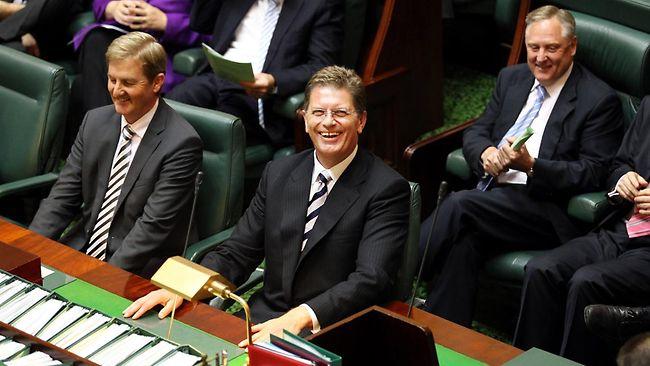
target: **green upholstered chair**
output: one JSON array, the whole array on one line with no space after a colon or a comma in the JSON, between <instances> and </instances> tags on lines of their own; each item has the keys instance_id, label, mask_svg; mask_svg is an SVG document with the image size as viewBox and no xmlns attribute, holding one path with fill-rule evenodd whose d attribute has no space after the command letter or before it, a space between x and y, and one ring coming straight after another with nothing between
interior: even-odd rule
<instances>
[{"instance_id":1,"label":"green upholstered chair","mask_svg":"<svg viewBox=\"0 0 650 366\"><path fill-rule=\"evenodd\" d=\"M0 131L0 156L4 157L0 161L0 197L41 187L46 187L56 182L57 176L53 171L58 164L69 97L68 82L64 71L61 67L0 45Z\"/></svg>"},{"instance_id":2,"label":"green upholstered chair","mask_svg":"<svg viewBox=\"0 0 650 366\"><path fill-rule=\"evenodd\" d=\"M189 246L185 256L192 261L198 262L204 254L220 242L225 230L232 227L242 214L243 202L243 192L245 132L241 121L236 117L220 112L188 105L174 101L166 100L169 105L186 119L195 129L203 141L203 155L202 170L204 174L203 181L200 187L195 214L195 220L198 233L199 241Z\"/></svg>"},{"instance_id":3,"label":"green upholstered chair","mask_svg":"<svg viewBox=\"0 0 650 366\"><path fill-rule=\"evenodd\" d=\"M578 12L572 11L576 21L576 29L578 40L577 60L616 89L623 106L626 126L633 120L641 96L650 93L650 34L598 17ZM591 192L572 197L568 205L568 214L589 226L595 226L611 210L605 198L605 192ZM522 281L524 273L524 266L532 256L539 252L533 251L508 252L493 258L486 264L487 273L506 280ZM464 180L470 179L472 174L459 148L447 156L446 168L448 173ZM644 6L646 15L650 15L650 4ZM599 10L608 14L607 6Z\"/></svg>"}]
</instances>

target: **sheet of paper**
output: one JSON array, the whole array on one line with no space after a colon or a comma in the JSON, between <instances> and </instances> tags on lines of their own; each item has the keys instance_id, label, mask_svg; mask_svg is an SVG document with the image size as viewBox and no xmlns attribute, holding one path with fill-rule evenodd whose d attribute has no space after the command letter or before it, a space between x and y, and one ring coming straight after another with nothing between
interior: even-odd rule
<instances>
[{"instance_id":1,"label":"sheet of paper","mask_svg":"<svg viewBox=\"0 0 650 366\"><path fill-rule=\"evenodd\" d=\"M52 343L61 348L67 349L78 341L90 334L104 324L110 321L110 318L100 313L95 313L89 317L81 320L55 337L50 343Z\"/></svg>"},{"instance_id":2,"label":"sheet of paper","mask_svg":"<svg viewBox=\"0 0 650 366\"><path fill-rule=\"evenodd\" d=\"M63 364L59 361L54 359L48 355L42 352L38 351L4 363L8 366L53 366Z\"/></svg>"},{"instance_id":3,"label":"sheet of paper","mask_svg":"<svg viewBox=\"0 0 650 366\"><path fill-rule=\"evenodd\" d=\"M137 355L131 359L126 362L123 366L149 366L154 365L157 361L161 359L170 352L174 350L177 347L172 344L164 341L160 341L160 342L143 352Z\"/></svg>"},{"instance_id":4,"label":"sheet of paper","mask_svg":"<svg viewBox=\"0 0 650 366\"><path fill-rule=\"evenodd\" d=\"M78 306L73 306L67 309L66 309L52 320L51 322L47 324L41 332L37 333L37 337L44 340L49 341L55 336L68 326L76 321L89 312L89 310L85 308Z\"/></svg>"},{"instance_id":5,"label":"sheet of paper","mask_svg":"<svg viewBox=\"0 0 650 366\"><path fill-rule=\"evenodd\" d=\"M49 323L60 310L65 306L65 302L54 298L51 298L37 305L17 319L12 325L17 328L31 335L36 335L45 325Z\"/></svg>"},{"instance_id":6,"label":"sheet of paper","mask_svg":"<svg viewBox=\"0 0 650 366\"><path fill-rule=\"evenodd\" d=\"M6 323L10 323L23 313L50 294L48 292L37 287L35 287L30 290L18 296L1 306L0 307L0 321Z\"/></svg>"},{"instance_id":7,"label":"sheet of paper","mask_svg":"<svg viewBox=\"0 0 650 366\"><path fill-rule=\"evenodd\" d=\"M180 351L175 351L171 356L155 365L160 366L190 366L194 365L202 359L200 357L184 353Z\"/></svg>"},{"instance_id":8,"label":"sheet of paper","mask_svg":"<svg viewBox=\"0 0 650 366\"><path fill-rule=\"evenodd\" d=\"M235 83L246 82L251 82L255 81L251 63L244 63L232 61L225 58L209 46L204 43L202 45L204 53L214 73L221 78Z\"/></svg>"},{"instance_id":9,"label":"sheet of paper","mask_svg":"<svg viewBox=\"0 0 650 366\"><path fill-rule=\"evenodd\" d=\"M46 267L41 265L41 277L44 279L50 275L54 273L55 272Z\"/></svg>"},{"instance_id":10,"label":"sheet of paper","mask_svg":"<svg viewBox=\"0 0 650 366\"><path fill-rule=\"evenodd\" d=\"M155 337L136 334L135 333L127 336L111 344L100 351L90 358L91 361L104 366L113 366L122 362L127 358L135 353L147 345L155 339Z\"/></svg>"},{"instance_id":11,"label":"sheet of paper","mask_svg":"<svg viewBox=\"0 0 650 366\"><path fill-rule=\"evenodd\" d=\"M26 345L16 342L12 340L6 340L0 343L0 361L4 361L17 353L27 347Z\"/></svg>"},{"instance_id":12,"label":"sheet of paper","mask_svg":"<svg viewBox=\"0 0 650 366\"><path fill-rule=\"evenodd\" d=\"M120 324L114 323L106 327L95 332L70 348L70 351L84 358L88 358L92 354L125 333L130 330L130 326L126 324Z\"/></svg>"},{"instance_id":13,"label":"sheet of paper","mask_svg":"<svg viewBox=\"0 0 650 366\"><path fill-rule=\"evenodd\" d=\"M25 282L17 280L15 280L3 286L0 290L0 306L6 302L15 295L29 286L29 284Z\"/></svg>"}]
</instances>

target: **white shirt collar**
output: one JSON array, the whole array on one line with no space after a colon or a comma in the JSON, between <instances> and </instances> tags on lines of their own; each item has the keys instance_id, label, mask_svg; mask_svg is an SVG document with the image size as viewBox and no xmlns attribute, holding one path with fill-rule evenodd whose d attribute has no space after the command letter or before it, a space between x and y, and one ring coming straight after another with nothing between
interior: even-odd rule
<instances>
[{"instance_id":1,"label":"white shirt collar","mask_svg":"<svg viewBox=\"0 0 650 366\"><path fill-rule=\"evenodd\" d=\"M574 63L572 62L570 66L560 78L550 85L545 87L547 94L551 97L556 97L561 91L569 77L572 71ZM531 91L532 91L540 84L538 80L534 78L534 82Z\"/></svg>"},{"instance_id":2,"label":"white shirt collar","mask_svg":"<svg viewBox=\"0 0 650 366\"><path fill-rule=\"evenodd\" d=\"M318 179L318 175L325 170L332 179L332 183L336 182L338 179L344 172L350 164L356 155L358 148L358 144L351 154L347 156L344 160L329 169L324 168L318 160L316 155L316 151L314 149L314 167L312 175L311 183L315 183Z\"/></svg>"},{"instance_id":3,"label":"white shirt collar","mask_svg":"<svg viewBox=\"0 0 650 366\"><path fill-rule=\"evenodd\" d=\"M154 116L159 104L159 100L157 98L153 107L143 115L143 116L133 123L129 125L133 131L138 137L142 138L146 132L147 129ZM128 123L123 115L121 118L121 127L120 132Z\"/></svg>"}]
</instances>

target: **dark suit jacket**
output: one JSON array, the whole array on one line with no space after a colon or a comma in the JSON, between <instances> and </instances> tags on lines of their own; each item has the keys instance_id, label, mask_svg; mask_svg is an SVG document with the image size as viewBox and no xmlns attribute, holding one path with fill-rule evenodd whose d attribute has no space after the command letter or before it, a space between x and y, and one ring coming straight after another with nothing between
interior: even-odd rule
<instances>
[{"instance_id":1,"label":"dark suit jacket","mask_svg":"<svg viewBox=\"0 0 650 366\"><path fill-rule=\"evenodd\" d=\"M344 9L342 0L284 0L279 18L268 51L264 66L262 71L273 75L278 89L277 96L286 97L302 92L309 78L317 71L326 66L335 64L339 59L343 38L343 19ZM225 53L234 39L236 29L256 0L195 0L190 19L190 26L198 32L214 34L211 45L217 52ZM293 125L269 113L272 109L275 95L264 100L266 129L273 142L284 142L292 137Z\"/></svg>"},{"instance_id":2,"label":"dark suit jacket","mask_svg":"<svg viewBox=\"0 0 650 366\"><path fill-rule=\"evenodd\" d=\"M623 130L621 105L614 90L578 63L574 63L573 69L553 108L542 138L539 154L534 166L534 175L527 184L530 195L540 202L550 203L543 209L550 210L549 215L556 221L556 227L561 234L567 225L565 211L568 198L573 195L601 189L607 174L609 164L619 145ZM484 175L480 155L487 147L496 145L514 123L525 104L535 79L525 63L503 69L500 73L491 99L484 113L463 135L463 152L473 171L479 176ZM576 233L567 233L566 239Z\"/></svg>"},{"instance_id":3,"label":"dark suit jacket","mask_svg":"<svg viewBox=\"0 0 650 366\"><path fill-rule=\"evenodd\" d=\"M321 210L310 238L304 250L300 253L313 166L313 149L268 164L253 200L229 240L207 255L200 264L218 271L237 285L243 283L262 260L266 258L266 265L263 291L250 300L254 320L258 322L279 316L304 302L313 309L321 325L325 326L368 306L386 300L395 281L402 250L407 234L409 203L409 187L406 181L373 155L360 148L356 156L333 188Z\"/></svg>"},{"instance_id":4,"label":"dark suit jacket","mask_svg":"<svg viewBox=\"0 0 650 366\"><path fill-rule=\"evenodd\" d=\"M620 178L625 174L633 170L646 179L650 179L650 96L645 96L642 101L634 120L628 129L624 137L621 145L612 164L610 175L608 181L608 188L613 189Z\"/></svg>"},{"instance_id":5,"label":"dark suit jacket","mask_svg":"<svg viewBox=\"0 0 650 366\"><path fill-rule=\"evenodd\" d=\"M194 178L200 167L202 152L202 142L193 128L160 98L158 108L134 156L122 189L110 229L107 250L107 262L146 277L151 276L167 257L182 253L188 221ZM81 209L82 225L61 240L79 251L85 246L93 228L106 191L112 162L120 131L120 115L116 114L114 107L110 105L89 111L83 121L73 147L59 178L47 198L43 201L29 229L56 240Z\"/></svg>"}]
</instances>

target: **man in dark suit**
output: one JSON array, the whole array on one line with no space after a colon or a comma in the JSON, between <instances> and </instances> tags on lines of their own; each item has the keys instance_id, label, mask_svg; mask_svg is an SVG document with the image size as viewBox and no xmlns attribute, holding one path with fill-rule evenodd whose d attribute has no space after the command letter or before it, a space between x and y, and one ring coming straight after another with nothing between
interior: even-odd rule
<instances>
[{"instance_id":1,"label":"man in dark suit","mask_svg":"<svg viewBox=\"0 0 650 366\"><path fill-rule=\"evenodd\" d=\"M192 10L190 24L192 28L199 32L213 35L211 46L218 52L233 60L252 63L256 82L237 84L217 78L206 64L201 74L190 78L176 87L168 94L169 98L193 105L217 109L241 117L247 132L247 145L272 142L276 147L293 143L293 123L273 113L273 106L277 98L284 98L302 91L311 75L325 66L335 64L338 59L342 44L343 24L343 1L339 0L195 0Z\"/></svg>"},{"instance_id":2,"label":"man in dark suit","mask_svg":"<svg viewBox=\"0 0 650 366\"><path fill-rule=\"evenodd\" d=\"M202 142L192 127L159 97L164 78L166 57L164 49L149 35L138 31L117 38L107 50L109 91L115 104L88 111L59 178L48 196L42 203L29 229L56 240L79 213L82 221L61 240L73 248L145 277L150 277L166 258L181 254L186 233L194 179L200 167Z\"/></svg>"},{"instance_id":3,"label":"man in dark suit","mask_svg":"<svg viewBox=\"0 0 650 366\"><path fill-rule=\"evenodd\" d=\"M604 225L600 231L573 240L541 256L533 258L527 265L524 283L520 316L514 340L515 345L522 348L538 347L568 357L586 365L613 364L615 354L608 351L607 344L588 331L585 322L584 310L587 305L600 303L611 304L645 305L650 303L650 238L647 231L638 229L650 229L650 224L639 223L633 227L627 228L624 218L636 214L629 222L634 222L635 217L648 218L650 214L650 192L647 179L650 175L650 140L650 97L645 97L634 121L628 130L614 161L608 181L611 191L610 196L615 197L619 215Z\"/></svg>"},{"instance_id":4,"label":"man in dark suit","mask_svg":"<svg viewBox=\"0 0 650 366\"><path fill-rule=\"evenodd\" d=\"M598 189L604 179L609 161L616 151L622 132L621 106L614 91L573 59L576 51L575 22L570 12L547 5L528 14L526 31L527 63L506 68L499 74L496 87L483 115L464 133L463 152L471 168L480 179L479 189L462 191L451 194L441 205L431 240L426 266L441 273L426 301L425 309L468 327L472 319L478 272L485 252L506 248L529 249L549 248L577 236L582 231L566 214L567 199L574 194ZM535 134L516 152L510 145L530 125ZM431 217L422 226L421 247L425 245L431 225Z\"/></svg>"},{"instance_id":5,"label":"man in dark suit","mask_svg":"<svg viewBox=\"0 0 650 366\"><path fill-rule=\"evenodd\" d=\"M264 258L266 262L263 290L250 299L253 321L260 323L253 327L253 340L287 329L295 333L328 325L368 306L388 300L395 280L403 246L406 240L408 221L409 187L407 182L375 156L357 147L358 137L365 125L366 119L364 88L360 78L352 71L339 66L325 67L312 77L307 87L304 111L306 129L316 149L271 162L266 168L254 198L229 240L206 255L200 264L218 271L236 285L243 283ZM125 316L138 317L157 304L165 305L158 316L165 317L173 307L172 294L160 289L140 299L125 311Z\"/></svg>"}]
</instances>

